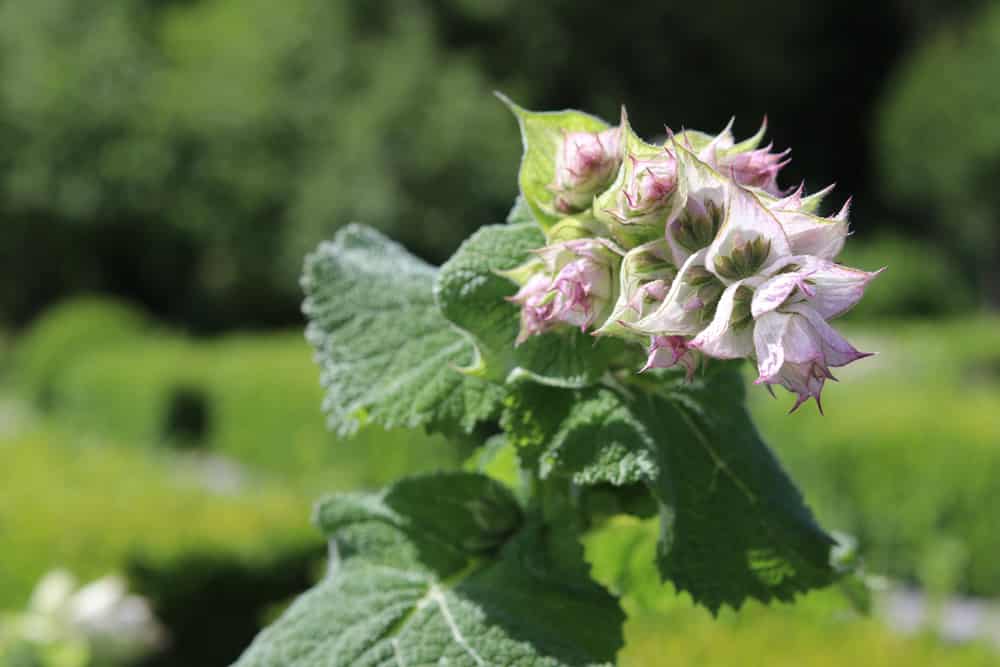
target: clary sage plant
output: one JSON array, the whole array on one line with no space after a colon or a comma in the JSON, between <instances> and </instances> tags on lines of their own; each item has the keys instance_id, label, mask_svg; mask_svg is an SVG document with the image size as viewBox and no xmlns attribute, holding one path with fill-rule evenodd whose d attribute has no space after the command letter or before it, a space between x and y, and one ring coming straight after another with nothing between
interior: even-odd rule
<instances>
[{"instance_id":1,"label":"clary sage plant","mask_svg":"<svg viewBox=\"0 0 1000 667\"><path fill-rule=\"evenodd\" d=\"M826 190L810 195L777 186L787 155L761 145L765 130L738 144L728 127L715 136L688 130L651 145L633 133L624 114L616 127L578 111L531 113L505 99L520 124L524 153L519 176L520 194L505 224L482 227L441 268L432 268L371 228L351 224L307 259L303 280L308 338L317 351L331 427L345 436L370 423L385 428L421 426L456 437L480 438L481 448L464 471L406 478L377 493L338 494L319 502L313 519L330 538L330 567L324 578L256 639L237 665L278 667L332 665L586 665L611 663L622 642L623 614L615 594L592 580L578 538L614 513L658 517L661 537L653 559L663 579L713 612L755 598L766 603L852 577L844 547L818 526L795 486L756 432L745 407L741 358L752 361L756 385L780 385L794 395L793 410L812 397L817 404L832 369L865 357L828 323L857 303L874 274L835 263L848 234L847 206L831 218L818 214ZM491 477L489 462L513 452L520 467L519 480Z\"/></svg>"}]
</instances>

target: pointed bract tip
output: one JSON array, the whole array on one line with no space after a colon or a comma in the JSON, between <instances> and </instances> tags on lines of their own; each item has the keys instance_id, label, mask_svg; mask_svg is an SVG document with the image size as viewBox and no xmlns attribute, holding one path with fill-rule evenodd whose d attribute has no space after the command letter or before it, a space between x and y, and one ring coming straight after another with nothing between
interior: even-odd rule
<instances>
[{"instance_id":1,"label":"pointed bract tip","mask_svg":"<svg viewBox=\"0 0 1000 667\"><path fill-rule=\"evenodd\" d=\"M498 90L493 91L494 96L500 100L515 116L519 118L525 114L527 110L516 103L508 96L504 93Z\"/></svg>"},{"instance_id":2,"label":"pointed bract tip","mask_svg":"<svg viewBox=\"0 0 1000 667\"><path fill-rule=\"evenodd\" d=\"M848 218L850 210L853 200L853 196L849 196L838 213L834 217L835 220L840 221L846 221Z\"/></svg>"}]
</instances>

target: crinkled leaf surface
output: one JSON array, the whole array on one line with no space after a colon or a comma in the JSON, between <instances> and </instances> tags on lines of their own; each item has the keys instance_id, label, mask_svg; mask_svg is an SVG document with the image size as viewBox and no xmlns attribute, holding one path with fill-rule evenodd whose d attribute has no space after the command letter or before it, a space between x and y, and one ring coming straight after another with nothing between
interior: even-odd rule
<instances>
[{"instance_id":1,"label":"crinkled leaf surface","mask_svg":"<svg viewBox=\"0 0 1000 667\"><path fill-rule=\"evenodd\" d=\"M522 196L530 208L539 224L547 228L563 217L554 207L555 196L550 187L555 182L555 158L565 132L598 132L609 128L608 123L596 117L579 111L571 110L548 112L532 112L522 108L505 97L500 96L518 119L524 149L519 174L519 183Z\"/></svg>"},{"instance_id":2,"label":"crinkled leaf surface","mask_svg":"<svg viewBox=\"0 0 1000 667\"><path fill-rule=\"evenodd\" d=\"M518 267L530 258L530 251L544 246L545 240L537 225L529 223L485 226L467 239L451 259L441 267L435 287L435 293L442 312L452 322L470 335L480 353L479 371L488 377L501 381L526 380L563 387L579 387L594 383L604 372L613 358L622 352L622 342L610 338L598 339L570 327L530 338L518 347L514 343L519 329L519 308L505 299L517 293L517 285L497 273Z\"/></svg>"},{"instance_id":3,"label":"crinkled leaf surface","mask_svg":"<svg viewBox=\"0 0 1000 667\"><path fill-rule=\"evenodd\" d=\"M625 617L610 594L588 579L579 548L574 563L565 562L565 552L549 548L549 536L535 520L523 517L509 491L484 475L453 473L407 479L374 496L352 495L332 498L319 507L317 517L339 554L322 583L298 599L274 625L263 631L236 664L240 667L339 667L430 665L548 667L609 664L621 644L621 626Z\"/></svg>"},{"instance_id":4,"label":"crinkled leaf surface","mask_svg":"<svg viewBox=\"0 0 1000 667\"><path fill-rule=\"evenodd\" d=\"M433 287L436 270L375 230L359 225L349 225L307 258L302 283L306 296L303 310L309 320L307 338L315 348L326 396L324 404L332 429L347 435L369 420L387 427L443 426L456 423L466 430L495 411L504 390L483 380L464 375L456 369L473 363L475 348L441 314L434 300Z\"/></svg>"},{"instance_id":5,"label":"crinkled leaf surface","mask_svg":"<svg viewBox=\"0 0 1000 667\"><path fill-rule=\"evenodd\" d=\"M556 472L571 475L574 483L588 485L605 483L620 486L642 482L654 482L660 478L661 473L655 452L656 443L644 424L617 394L607 388L579 391L572 408L553 436L541 460L541 473L544 478Z\"/></svg>"},{"instance_id":6,"label":"crinkled leaf surface","mask_svg":"<svg viewBox=\"0 0 1000 667\"><path fill-rule=\"evenodd\" d=\"M688 384L678 374L662 373L651 377L647 387L591 389L564 393L564 400L533 398L519 402L514 396L507 400L503 418L518 442L537 449L536 457L546 475L569 475L578 483L627 484L643 480L661 508L661 538L656 559L662 575L714 612L724 603L738 608L749 596L765 602L791 599L795 593L830 584L837 577L828 560L834 541L819 528L797 489L757 433L744 406L744 387L740 375L731 368L714 366Z\"/></svg>"},{"instance_id":7,"label":"crinkled leaf surface","mask_svg":"<svg viewBox=\"0 0 1000 667\"><path fill-rule=\"evenodd\" d=\"M664 577L714 612L724 603L737 609L748 596L766 602L792 599L796 593L831 584L836 577L829 560L834 540L819 527L798 490L758 434L745 407L743 378L734 369L719 365L687 384L677 378L660 393L638 397L637 413L656 441L660 469L669 473L650 486L661 505L662 532L657 562Z\"/></svg>"}]
</instances>

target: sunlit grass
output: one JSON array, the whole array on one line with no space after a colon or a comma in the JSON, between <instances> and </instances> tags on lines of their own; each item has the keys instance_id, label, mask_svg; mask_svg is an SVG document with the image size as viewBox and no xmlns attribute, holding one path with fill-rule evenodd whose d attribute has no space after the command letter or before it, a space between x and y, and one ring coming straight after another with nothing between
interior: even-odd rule
<instances>
[{"instance_id":1,"label":"sunlit grass","mask_svg":"<svg viewBox=\"0 0 1000 667\"><path fill-rule=\"evenodd\" d=\"M321 544L321 539L309 524L312 497L249 479L237 493L210 490L197 466L187 466L148 450L113 446L106 440L48 429L0 439L0 452L6 472L0 488L0 608L21 605L37 578L53 567L66 567L85 580L120 570L132 556L167 557L192 550L205 551L217 550L250 560L267 557L273 551Z\"/></svg>"}]
</instances>

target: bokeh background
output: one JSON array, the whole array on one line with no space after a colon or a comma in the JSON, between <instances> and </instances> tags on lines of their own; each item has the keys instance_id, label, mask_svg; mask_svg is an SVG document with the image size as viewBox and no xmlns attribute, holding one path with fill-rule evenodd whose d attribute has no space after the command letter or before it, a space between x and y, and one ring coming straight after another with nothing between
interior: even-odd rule
<instances>
[{"instance_id":1,"label":"bokeh background","mask_svg":"<svg viewBox=\"0 0 1000 667\"><path fill-rule=\"evenodd\" d=\"M367 431L341 442L324 430L318 378L302 335L297 278L304 253L350 220L383 229L430 262L440 263L476 226L501 221L514 198L520 146L515 121L491 93L498 88L533 110L576 106L614 120L624 103L636 128L648 137L681 127L718 131L735 115L737 136L751 135L766 114L775 147L794 149L781 184L816 190L835 181L832 209L853 195L853 235L841 261L866 269L889 268L843 325L857 346L880 354L847 369L825 397L826 418L753 393L754 414L824 523L857 538L868 570L889 582L871 617L859 616L838 590L810 595L796 606L724 612L718 621L658 584L649 566L653 532L642 522L617 521L589 545L596 572L625 595L630 616L624 665L997 665L1000 655L1000 245L1000 3L988 0L627 2L498 0L0 0L0 609L22 610L42 574L62 566L85 580L118 571L150 601L170 639L144 666L216 667L231 662L260 626L321 573L324 546L308 524L310 502L323 491L376 486L408 471L460 465L470 446L416 433ZM0 631L0 657L10 665L76 666L63 655L31 656Z\"/></svg>"}]
</instances>

